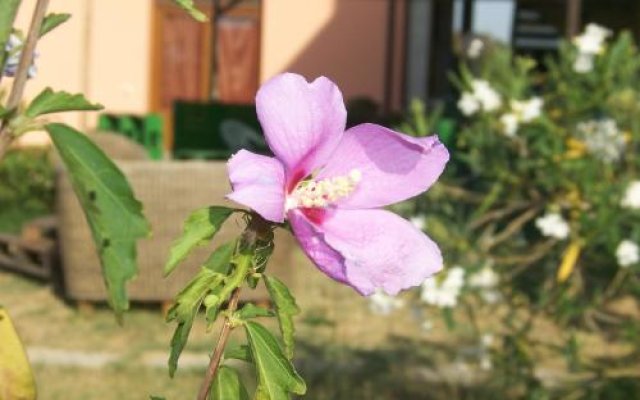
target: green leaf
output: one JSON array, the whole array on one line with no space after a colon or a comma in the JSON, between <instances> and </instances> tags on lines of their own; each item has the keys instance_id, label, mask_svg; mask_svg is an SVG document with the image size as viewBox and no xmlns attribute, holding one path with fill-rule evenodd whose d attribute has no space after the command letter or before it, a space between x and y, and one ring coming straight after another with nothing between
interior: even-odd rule
<instances>
[{"instance_id":1,"label":"green leaf","mask_svg":"<svg viewBox=\"0 0 640 400\"><path fill-rule=\"evenodd\" d=\"M22 0L2 0L2 6L0 6L0 74L1 76L8 55L5 50L6 44L10 36L13 29L13 23Z\"/></svg>"},{"instance_id":2,"label":"green leaf","mask_svg":"<svg viewBox=\"0 0 640 400\"><path fill-rule=\"evenodd\" d=\"M235 359L243 361L252 363L253 359L251 355L251 351L248 345L242 344L244 345L228 345L224 353L224 359Z\"/></svg>"},{"instance_id":3,"label":"green leaf","mask_svg":"<svg viewBox=\"0 0 640 400\"><path fill-rule=\"evenodd\" d=\"M104 107L99 104L93 104L86 100L82 94L72 94L63 91L55 92L50 88L46 88L32 101L25 112L25 115L32 118L41 115L51 113L67 111L90 110L99 110Z\"/></svg>"},{"instance_id":4,"label":"green leaf","mask_svg":"<svg viewBox=\"0 0 640 400\"><path fill-rule=\"evenodd\" d=\"M286 354L289 359L293 359L294 347L294 331L293 316L299 314L300 310L296 303L295 299L290 292L285 284L273 276L264 276L264 280L270 296L274 303L277 317L282 335Z\"/></svg>"},{"instance_id":5,"label":"green leaf","mask_svg":"<svg viewBox=\"0 0 640 400\"><path fill-rule=\"evenodd\" d=\"M71 14L67 14L65 13L61 14L55 13L51 13L46 16L43 21L40 29L39 36L41 37L48 33L54 29L68 20L71 16Z\"/></svg>"},{"instance_id":6,"label":"green leaf","mask_svg":"<svg viewBox=\"0 0 640 400\"><path fill-rule=\"evenodd\" d=\"M204 267L212 271L220 273L226 275L230 268L231 259L237 244L237 242L235 239L218 247L210 256L204 264Z\"/></svg>"},{"instance_id":7,"label":"green leaf","mask_svg":"<svg viewBox=\"0 0 640 400\"><path fill-rule=\"evenodd\" d=\"M171 341L171 346L170 355L168 363L170 376L173 376L177 368L178 360L187 342L189 334L196 316L206 295L212 290L220 285L226 276L210 270L206 268L202 268L196 276L178 295L174 304L169 311L167 317L167 322L176 321L178 323Z\"/></svg>"},{"instance_id":8,"label":"green leaf","mask_svg":"<svg viewBox=\"0 0 640 400\"><path fill-rule=\"evenodd\" d=\"M236 370L230 367L222 365L218 371L210 392L210 400L248 400L250 399L249 395L240 378L240 376Z\"/></svg>"},{"instance_id":9,"label":"green leaf","mask_svg":"<svg viewBox=\"0 0 640 400\"><path fill-rule=\"evenodd\" d=\"M248 320L245 324L246 335L248 339L255 365L258 377L258 386L256 391L255 400L289 400L289 393L293 393L301 395L305 394L306 390L306 384L297 373L291 363L286 357L276 339L266 328L259 324Z\"/></svg>"},{"instance_id":10,"label":"green leaf","mask_svg":"<svg viewBox=\"0 0 640 400\"><path fill-rule=\"evenodd\" d=\"M196 20L200 22L204 22L208 21L207 16L196 8L193 0L173 0L177 5L186 11Z\"/></svg>"},{"instance_id":11,"label":"green leaf","mask_svg":"<svg viewBox=\"0 0 640 400\"><path fill-rule=\"evenodd\" d=\"M129 307L126 292L126 282L132 279L137 274L136 255L136 241L149 235L150 230L148 222L142 214L142 205L136 198L124 175L108 157L83 134L64 124L49 124L45 126L69 173L70 179L88 221L101 262L110 302L118 317Z\"/></svg>"},{"instance_id":12,"label":"green leaf","mask_svg":"<svg viewBox=\"0 0 640 400\"><path fill-rule=\"evenodd\" d=\"M270 310L257 306L251 303L247 303L236 313L238 318L245 320L261 317L271 317L275 314Z\"/></svg>"},{"instance_id":13,"label":"green leaf","mask_svg":"<svg viewBox=\"0 0 640 400\"><path fill-rule=\"evenodd\" d=\"M165 276L169 275L186 256L197 246L205 243L213 237L225 221L235 210L226 207L218 206L212 206L194 211L186 220L184 226L182 236L177 239L171 247L169 259L164 269Z\"/></svg>"}]
</instances>

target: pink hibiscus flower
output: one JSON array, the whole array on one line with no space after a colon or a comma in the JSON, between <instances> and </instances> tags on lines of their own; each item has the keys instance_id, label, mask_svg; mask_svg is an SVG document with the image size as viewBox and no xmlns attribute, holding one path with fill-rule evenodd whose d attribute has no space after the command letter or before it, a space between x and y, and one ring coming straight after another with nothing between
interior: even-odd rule
<instances>
[{"instance_id":1,"label":"pink hibiscus flower","mask_svg":"<svg viewBox=\"0 0 640 400\"><path fill-rule=\"evenodd\" d=\"M393 295L404 289L418 285L442 268L442 257L437 245L407 220L380 208L415 196L427 190L440 176L450 155L437 137L413 138L374 124L362 124L345 131L346 111L341 93L335 84L323 76L309 84L301 75L286 73L275 77L261 87L256 98L257 113L268 144L276 158L254 154L245 150L238 151L227 163L233 191L228 198L252 209L266 219L279 224L288 218L294 234L307 256L329 277L351 286L365 296L380 290Z\"/></svg>"}]
</instances>

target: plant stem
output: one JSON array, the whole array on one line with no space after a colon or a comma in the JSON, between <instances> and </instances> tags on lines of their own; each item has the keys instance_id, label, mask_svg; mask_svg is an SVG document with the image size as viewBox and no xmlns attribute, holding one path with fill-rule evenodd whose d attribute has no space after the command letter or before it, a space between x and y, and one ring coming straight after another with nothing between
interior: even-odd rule
<instances>
[{"instance_id":1,"label":"plant stem","mask_svg":"<svg viewBox=\"0 0 640 400\"><path fill-rule=\"evenodd\" d=\"M12 110L16 108L22 98L28 77L28 70L33 61L34 53L42 24L50 0L37 0L27 38L22 49L20 60L6 106L6 110ZM0 128L0 161L4 156L9 146L14 139L12 134L7 127L6 121L2 121Z\"/></svg>"},{"instance_id":2,"label":"plant stem","mask_svg":"<svg viewBox=\"0 0 640 400\"><path fill-rule=\"evenodd\" d=\"M226 286L233 289L230 298L226 314L226 318L217 343L212 356L203 382L200 388L197 399L200 400L206 400L217 372L231 331L234 327L230 318L237 308L240 290L240 287L247 276L251 268L255 250L256 242L262 239L271 232L271 225L256 213L251 214L246 228L241 237L239 248L236 252L236 265L235 270L227 280ZM226 294L222 293L223 299Z\"/></svg>"},{"instance_id":3,"label":"plant stem","mask_svg":"<svg viewBox=\"0 0 640 400\"><path fill-rule=\"evenodd\" d=\"M200 400L206 400L210 390L213 381L218 370L223 353L230 334L233 327L229 318L229 316L227 316L220 334L218 341L211 359L203 382L200 388L197 399ZM240 288L236 288L231 296L227 310L231 314L236 310L239 298Z\"/></svg>"}]
</instances>

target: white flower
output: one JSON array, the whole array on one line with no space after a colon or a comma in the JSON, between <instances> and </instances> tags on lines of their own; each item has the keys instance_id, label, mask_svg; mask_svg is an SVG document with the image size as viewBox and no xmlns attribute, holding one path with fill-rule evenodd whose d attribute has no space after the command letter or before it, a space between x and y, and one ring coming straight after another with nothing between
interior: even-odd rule
<instances>
[{"instance_id":1,"label":"white flower","mask_svg":"<svg viewBox=\"0 0 640 400\"><path fill-rule=\"evenodd\" d=\"M573 42L578 50L578 54L573 66L575 71L579 73L586 73L592 71L594 64L594 57L599 54L604 50L604 43L609 36L611 36L612 32L606 28L590 22L587 26L584 33L574 38Z\"/></svg>"},{"instance_id":2,"label":"white flower","mask_svg":"<svg viewBox=\"0 0 640 400\"><path fill-rule=\"evenodd\" d=\"M623 240L618 246L616 250L616 255L618 263L621 267L627 267L634 264L638 263L640 260L640 249L637 244L629 240Z\"/></svg>"},{"instance_id":3,"label":"white flower","mask_svg":"<svg viewBox=\"0 0 640 400\"><path fill-rule=\"evenodd\" d=\"M640 181L634 181L629 184L626 190L623 198L620 203L622 207L632 209L640 209Z\"/></svg>"},{"instance_id":4,"label":"white flower","mask_svg":"<svg viewBox=\"0 0 640 400\"><path fill-rule=\"evenodd\" d=\"M618 161L621 157L625 147L625 140L622 132L618 128L615 120L611 119L603 119L579 123L577 127L578 133L584 142L587 149L593 156L607 163Z\"/></svg>"},{"instance_id":5,"label":"white flower","mask_svg":"<svg viewBox=\"0 0 640 400\"><path fill-rule=\"evenodd\" d=\"M568 237L570 230L569 224L563 218L560 214L556 213L548 213L544 216L536 219L535 224L544 236L551 237L559 239L565 239Z\"/></svg>"},{"instance_id":6,"label":"white flower","mask_svg":"<svg viewBox=\"0 0 640 400\"><path fill-rule=\"evenodd\" d=\"M469 279L469 286L477 288L486 289L495 287L499 282L499 276L494 272L492 268L488 267L484 267L478 272L472 275Z\"/></svg>"},{"instance_id":7,"label":"white flower","mask_svg":"<svg viewBox=\"0 0 640 400\"><path fill-rule=\"evenodd\" d=\"M482 106L483 110L489 112L497 110L503 104L499 95L490 85L488 81L482 80L474 80L472 83L473 93L476 98Z\"/></svg>"},{"instance_id":8,"label":"white flower","mask_svg":"<svg viewBox=\"0 0 640 400\"><path fill-rule=\"evenodd\" d=\"M573 64L574 71L580 73L587 73L592 71L594 66L594 60L593 55L587 54L579 54Z\"/></svg>"},{"instance_id":9,"label":"white flower","mask_svg":"<svg viewBox=\"0 0 640 400\"><path fill-rule=\"evenodd\" d=\"M492 268L488 267L484 267L482 270L472 275L469 279L469 286L475 288L480 289L480 295L484 301L490 304L495 304L501 299L499 290L495 290L499 282L499 275L494 272Z\"/></svg>"},{"instance_id":10,"label":"white flower","mask_svg":"<svg viewBox=\"0 0 640 400\"><path fill-rule=\"evenodd\" d=\"M421 289L421 300L428 304L434 305L438 307L455 307L461 290L464 284L464 270L459 267L453 267L448 272L444 280L440 282L434 277L430 277L423 282Z\"/></svg>"},{"instance_id":11,"label":"white flower","mask_svg":"<svg viewBox=\"0 0 640 400\"><path fill-rule=\"evenodd\" d=\"M396 310L404 306L404 301L396 297L392 296L386 294L381 291L377 291L368 298L370 310L374 313L382 315L387 315Z\"/></svg>"},{"instance_id":12,"label":"white flower","mask_svg":"<svg viewBox=\"0 0 640 400\"><path fill-rule=\"evenodd\" d=\"M602 52L604 42L612 33L609 29L593 23L587 25L584 33L574 38L574 43L581 54L590 54L594 55Z\"/></svg>"},{"instance_id":13,"label":"white flower","mask_svg":"<svg viewBox=\"0 0 640 400\"><path fill-rule=\"evenodd\" d=\"M478 100L469 92L462 93L462 95L457 104L458 107L462 113L466 116L470 116L474 114L480 110L480 104Z\"/></svg>"},{"instance_id":14,"label":"white flower","mask_svg":"<svg viewBox=\"0 0 640 400\"><path fill-rule=\"evenodd\" d=\"M421 230L424 230L426 226L426 220L424 216L422 215L418 215L411 218L410 217L410 221L417 229Z\"/></svg>"},{"instance_id":15,"label":"white flower","mask_svg":"<svg viewBox=\"0 0 640 400\"><path fill-rule=\"evenodd\" d=\"M542 110L544 103L542 98L538 97L532 97L531 99L522 101L514 100L511 104L512 109L518 116L521 122L530 122L537 118L542 114Z\"/></svg>"},{"instance_id":16,"label":"white flower","mask_svg":"<svg viewBox=\"0 0 640 400\"><path fill-rule=\"evenodd\" d=\"M510 137L514 137L516 134L519 127L519 120L517 115L513 113L504 114L500 117L500 121L503 125L503 129L504 134Z\"/></svg>"},{"instance_id":17,"label":"white flower","mask_svg":"<svg viewBox=\"0 0 640 400\"><path fill-rule=\"evenodd\" d=\"M467 56L472 59L476 59L477 58L481 55L484 48L484 43L481 39L477 38L474 38L470 43L467 50Z\"/></svg>"}]
</instances>

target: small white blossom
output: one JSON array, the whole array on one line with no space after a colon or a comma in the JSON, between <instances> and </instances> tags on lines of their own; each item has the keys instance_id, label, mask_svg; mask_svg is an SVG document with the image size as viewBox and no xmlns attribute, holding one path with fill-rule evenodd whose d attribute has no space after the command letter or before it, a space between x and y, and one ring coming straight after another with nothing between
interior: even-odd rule
<instances>
[{"instance_id":1,"label":"small white blossom","mask_svg":"<svg viewBox=\"0 0 640 400\"><path fill-rule=\"evenodd\" d=\"M594 66L594 56L589 54L578 54L578 55L574 62L573 67L575 72L582 73L587 73L592 71Z\"/></svg>"},{"instance_id":2,"label":"small white blossom","mask_svg":"<svg viewBox=\"0 0 640 400\"><path fill-rule=\"evenodd\" d=\"M625 147L625 141L623 133L619 130L615 120L611 119L603 119L601 120L594 120L580 123L577 127L578 133L584 142L587 149L593 156L607 163L618 161L621 157Z\"/></svg>"},{"instance_id":3,"label":"small white blossom","mask_svg":"<svg viewBox=\"0 0 640 400\"><path fill-rule=\"evenodd\" d=\"M601 53L603 50L604 41L613 33L610 30L594 23L591 23L586 26L584 33L574 38L574 42L580 54L588 54L595 55Z\"/></svg>"},{"instance_id":4,"label":"small white blossom","mask_svg":"<svg viewBox=\"0 0 640 400\"><path fill-rule=\"evenodd\" d=\"M514 137L516 134L519 127L519 120L517 115L513 113L504 114L500 117L500 121L503 127L504 134L510 137Z\"/></svg>"},{"instance_id":5,"label":"small white blossom","mask_svg":"<svg viewBox=\"0 0 640 400\"><path fill-rule=\"evenodd\" d=\"M604 46L606 39L612 35L611 31L603 27L596 24L591 23L587 25L584 33L574 38L573 42L579 52L573 66L575 71L579 73L586 73L593 70L594 62L594 57L599 54L604 50Z\"/></svg>"},{"instance_id":6,"label":"small white blossom","mask_svg":"<svg viewBox=\"0 0 640 400\"><path fill-rule=\"evenodd\" d=\"M16 75L21 55L21 49L23 45L23 41L15 34L11 34L8 39L5 46L5 50L8 55L4 66L3 75L10 77L14 77ZM28 69L27 76L29 78L34 78L37 72L35 64L33 62ZM37 54L33 57L37 57Z\"/></svg>"},{"instance_id":7,"label":"small white blossom","mask_svg":"<svg viewBox=\"0 0 640 400\"><path fill-rule=\"evenodd\" d=\"M482 270L470 276L469 281L469 286L475 288L480 289L480 295L483 299L485 301L490 304L495 304L501 299L500 292L496 288L499 282L499 275L494 272L492 268L488 267L484 267Z\"/></svg>"},{"instance_id":8,"label":"small white blossom","mask_svg":"<svg viewBox=\"0 0 640 400\"><path fill-rule=\"evenodd\" d=\"M625 208L632 209L640 209L640 181L634 181L629 184L626 190L623 198L621 201L621 206Z\"/></svg>"},{"instance_id":9,"label":"small white blossom","mask_svg":"<svg viewBox=\"0 0 640 400\"><path fill-rule=\"evenodd\" d=\"M566 239L570 232L570 228L568 223L563 218L560 214L556 213L548 213L544 216L536 219L535 224L544 236L551 237L558 239Z\"/></svg>"},{"instance_id":10,"label":"small white blossom","mask_svg":"<svg viewBox=\"0 0 640 400\"><path fill-rule=\"evenodd\" d=\"M634 264L638 263L640 260L640 249L637 244L629 240L623 240L618 246L616 250L616 255L618 263L621 267L627 267Z\"/></svg>"},{"instance_id":11,"label":"small white blossom","mask_svg":"<svg viewBox=\"0 0 640 400\"><path fill-rule=\"evenodd\" d=\"M480 110L480 104L478 100L474 97L472 93L466 92L462 94L462 95L457 104L461 112L466 116L470 116L474 114Z\"/></svg>"},{"instance_id":12,"label":"small white blossom","mask_svg":"<svg viewBox=\"0 0 640 400\"><path fill-rule=\"evenodd\" d=\"M484 48L484 43L481 39L477 38L474 38L470 43L467 50L467 56L472 59L476 59L477 58L481 55Z\"/></svg>"},{"instance_id":13,"label":"small white blossom","mask_svg":"<svg viewBox=\"0 0 640 400\"><path fill-rule=\"evenodd\" d=\"M527 100L521 101L516 100L512 101L511 105L512 109L519 117L520 121L525 122L530 122L537 118L541 116L544 103L542 98L536 96L531 98Z\"/></svg>"},{"instance_id":14,"label":"small white blossom","mask_svg":"<svg viewBox=\"0 0 640 400\"><path fill-rule=\"evenodd\" d=\"M464 284L464 270L460 267L453 267L448 272L444 280L440 282L434 277L430 277L423 282L421 289L421 300L428 304L443 308L446 307L455 307L461 290Z\"/></svg>"},{"instance_id":15,"label":"small white blossom","mask_svg":"<svg viewBox=\"0 0 640 400\"><path fill-rule=\"evenodd\" d=\"M500 96L490 85L488 81L482 80L473 80L472 85L473 91L476 98L481 104L484 111L489 112L497 110L502 104Z\"/></svg>"},{"instance_id":16,"label":"small white blossom","mask_svg":"<svg viewBox=\"0 0 640 400\"><path fill-rule=\"evenodd\" d=\"M478 272L472 275L469 279L469 286L483 289L492 288L498 285L499 281L499 276L494 272L492 268L488 267L484 267Z\"/></svg>"},{"instance_id":17,"label":"small white blossom","mask_svg":"<svg viewBox=\"0 0 640 400\"><path fill-rule=\"evenodd\" d=\"M418 229L422 231L423 230L425 229L426 225L426 220L424 216L422 215L418 215L411 218L410 217L410 222Z\"/></svg>"},{"instance_id":18,"label":"small white blossom","mask_svg":"<svg viewBox=\"0 0 640 400\"><path fill-rule=\"evenodd\" d=\"M396 310L404 306L404 301L396 297L392 296L386 294L381 291L377 291L368 298L370 310L374 313L382 315L387 315Z\"/></svg>"}]
</instances>

